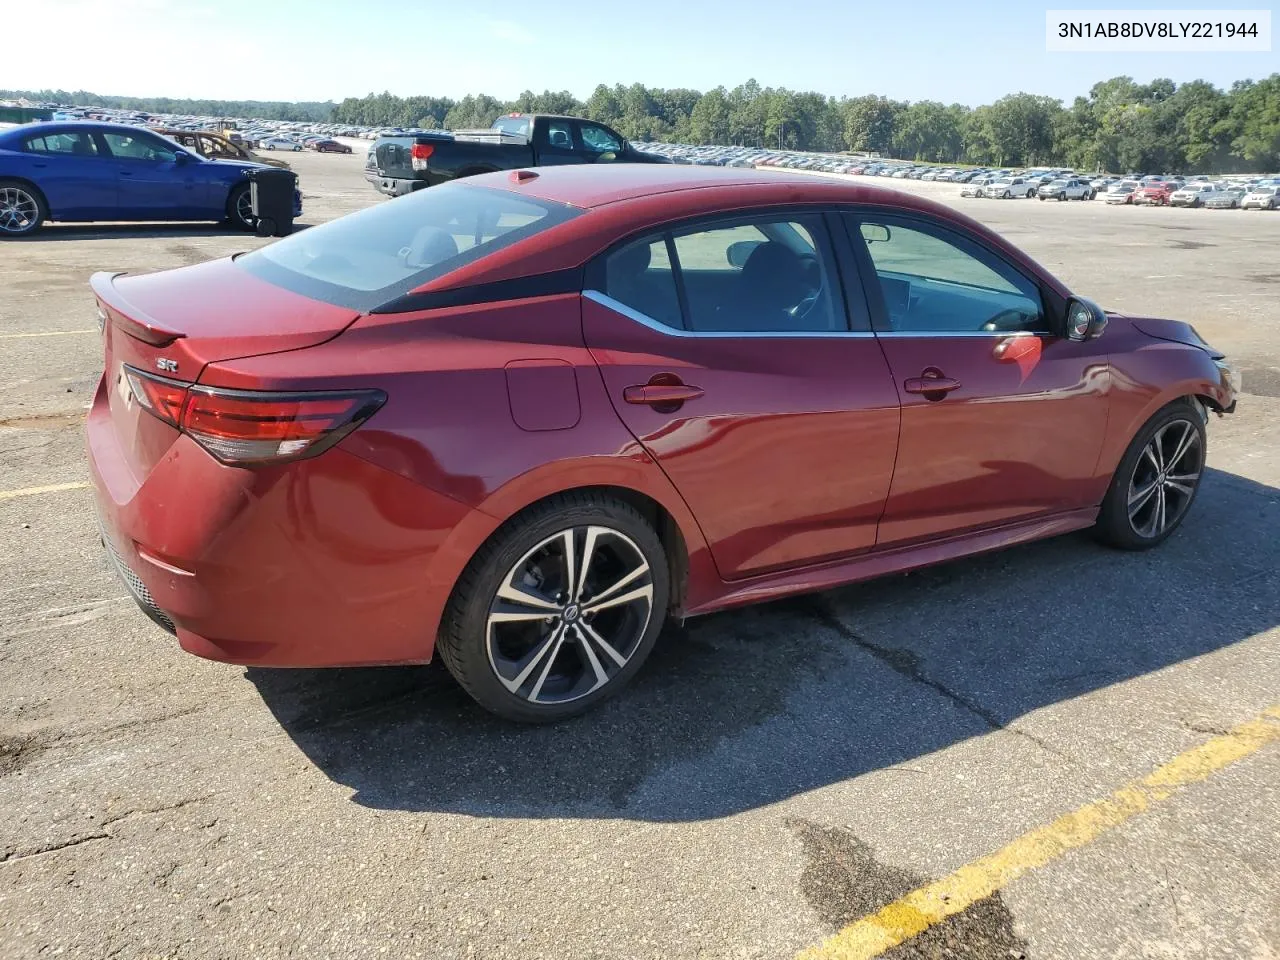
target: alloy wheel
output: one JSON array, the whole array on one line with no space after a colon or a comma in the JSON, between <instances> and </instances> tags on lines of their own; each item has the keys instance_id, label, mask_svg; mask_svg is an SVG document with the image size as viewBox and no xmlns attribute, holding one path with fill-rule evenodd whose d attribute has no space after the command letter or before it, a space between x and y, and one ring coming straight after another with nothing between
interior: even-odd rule
<instances>
[{"instance_id":1,"label":"alloy wheel","mask_svg":"<svg viewBox=\"0 0 1280 960\"><path fill-rule=\"evenodd\" d=\"M39 206L34 196L22 188L10 186L0 189L0 231L12 234L21 234L30 231L39 219Z\"/></svg>"},{"instance_id":2,"label":"alloy wheel","mask_svg":"<svg viewBox=\"0 0 1280 960\"><path fill-rule=\"evenodd\" d=\"M252 225L254 221L252 206L252 199L251 190L244 190L237 199L236 204L236 216L243 224Z\"/></svg>"},{"instance_id":3,"label":"alloy wheel","mask_svg":"<svg viewBox=\"0 0 1280 960\"><path fill-rule=\"evenodd\" d=\"M526 553L503 578L489 609L486 622L486 650L494 674L509 692L535 704L561 704L584 697L607 684L624 669L639 646L652 616L654 585L650 565L633 539L610 527L591 525L569 528L547 537Z\"/></svg>"},{"instance_id":4,"label":"alloy wheel","mask_svg":"<svg viewBox=\"0 0 1280 960\"><path fill-rule=\"evenodd\" d=\"M1178 522L1192 501L1203 470L1204 452L1199 433L1194 424L1184 419L1176 419L1161 427L1144 448L1135 465L1127 493L1127 510L1131 529L1140 537L1151 539L1158 537Z\"/></svg>"}]
</instances>

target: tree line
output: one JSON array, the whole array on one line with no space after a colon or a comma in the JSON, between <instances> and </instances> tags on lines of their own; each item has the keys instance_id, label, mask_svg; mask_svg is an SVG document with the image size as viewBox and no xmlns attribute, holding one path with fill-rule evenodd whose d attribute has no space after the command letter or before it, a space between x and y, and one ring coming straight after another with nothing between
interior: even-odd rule
<instances>
[{"instance_id":1,"label":"tree line","mask_svg":"<svg viewBox=\"0 0 1280 960\"><path fill-rule=\"evenodd\" d=\"M760 86L754 79L735 87L703 91L600 84L584 102L567 91L524 92L513 101L481 94L455 98L432 96L399 97L386 92L330 103L275 103L104 97L82 91L0 91L0 95L69 103L86 103L158 112L387 126L457 129L489 126L498 115L509 112L544 112L581 116L608 123L630 139L737 145L826 152L865 151L910 160L997 165L1065 165L1084 170L1209 173L1280 172L1280 72L1258 81L1240 80L1224 91L1201 79L1179 85L1165 78L1141 85L1128 76L1102 81L1068 105L1054 98L1018 92L977 108L928 100L908 102L875 95L836 98L817 93Z\"/></svg>"},{"instance_id":2,"label":"tree line","mask_svg":"<svg viewBox=\"0 0 1280 960\"><path fill-rule=\"evenodd\" d=\"M332 101L308 102L196 99L181 99L158 97L105 96L87 91L45 90L0 90L0 99L25 99L42 103L100 107L141 112L198 116L310 122L329 122L336 106Z\"/></svg>"},{"instance_id":3,"label":"tree line","mask_svg":"<svg viewBox=\"0 0 1280 960\"><path fill-rule=\"evenodd\" d=\"M866 151L909 160L1000 165L1065 165L1084 170L1214 173L1280 170L1280 76L1279 72L1259 81L1238 81L1226 92L1201 79L1179 85L1162 78L1143 85L1126 76L1103 81L1068 105L1050 97L1017 92L977 108L928 100L907 102L874 95L838 99L818 93L761 87L754 79L732 89L695 90L599 85L585 102L566 91L525 92L512 102L481 94L455 100L443 97L396 97L387 92L343 100L333 112L337 123L453 129L488 126L500 114L513 111L569 114L606 122L630 139L737 145L829 152Z\"/></svg>"}]
</instances>

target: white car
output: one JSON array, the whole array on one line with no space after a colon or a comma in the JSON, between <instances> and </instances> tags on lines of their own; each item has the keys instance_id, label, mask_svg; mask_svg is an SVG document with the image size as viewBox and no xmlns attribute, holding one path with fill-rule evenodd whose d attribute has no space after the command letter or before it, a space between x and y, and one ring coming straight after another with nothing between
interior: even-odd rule
<instances>
[{"instance_id":1,"label":"white car","mask_svg":"<svg viewBox=\"0 0 1280 960\"><path fill-rule=\"evenodd\" d=\"M1094 197L1094 191L1089 181L1073 178L1062 178L1053 180L1039 187L1037 194L1041 201L1054 198L1060 201L1069 199L1090 200Z\"/></svg>"},{"instance_id":2,"label":"white car","mask_svg":"<svg viewBox=\"0 0 1280 960\"><path fill-rule=\"evenodd\" d=\"M267 137L259 140L259 148L269 150L274 150L278 149L282 150L299 151L303 149L302 145L296 141L282 137Z\"/></svg>"},{"instance_id":3,"label":"white car","mask_svg":"<svg viewBox=\"0 0 1280 960\"><path fill-rule=\"evenodd\" d=\"M982 197L984 194L984 186L975 180L965 183L961 186L960 197Z\"/></svg>"},{"instance_id":4,"label":"white car","mask_svg":"<svg viewBox=\"0 0 1280 960\"><path fill-rule=\"evenodd\" d=\"M1036 184L1021 177L1003 177L983 187L983 196L1004 199L1016 197L1030 198L1036 195Z\"/></svg>"},{"instance_id":5,"label":"white car","mask_svg":"<svg viewBox=\"0 0 1280 960\"><path fill-rule=\"evenodd\" d=\"M1257 209L1274 210L1280 207L1280 188L1268 186L1256 186L1249 191L1240 202L1240 208L1246 210L1255 208Z\"/></svg>"},{"instance_id":6,"label":"white car","mask_svg":"<svg viewBox=\"0 0 1280 960\"><path fill-rule=\"evenodd\" d=\"M1219 190L1215 185L1204 182L1191 182L1170 194L1169 206L1177 206L1200 207Z\"/></svg>"}]
</instances>

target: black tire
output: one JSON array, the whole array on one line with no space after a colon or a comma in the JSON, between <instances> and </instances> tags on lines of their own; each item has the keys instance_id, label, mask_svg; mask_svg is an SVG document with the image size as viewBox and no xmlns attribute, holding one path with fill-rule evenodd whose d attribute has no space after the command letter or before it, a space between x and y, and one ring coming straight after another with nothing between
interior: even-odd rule
<instances>
[{"instance_id":1,"label":"black tire","mask_svg":"<svg viewBox=\"0 0 1280 960\"><path fill-rule=\"evenodd\" d=\"M1167 539L1182 523L1195 500L1203 477L1207 441L1203 418L1197 406L1187 399L1163 407L1137 433L1119 464L1104 499L1093 533L1102 542L1121 549L1134 550L1150 549ZM1188 449L1171 464L1161 468L1146 449L1158 438L1163 453L1155 455L1161 461L1174 458L1186 434L1179 429L1179 423L1190 427L1191 434ZM1154 510L1171 503L1175 514L1162 525L1154 524ZM1139 500L1148 486L1157 484L1156 495ZM1191 488L1189 495L1180 491L1185 487ZM1138 506L1131 511L1130 504L1135 502ZM1192 474L1192 481L1182 479Z\"/></svg>"},{"instance_id":2,"label":"black tire","mask_svg":"<svg viewBox=\"0 0 1280 960\"><path fill-rule=\"evenodd\" d=\"M28 236L38 231L48 217L47 203L40 190L31 184L20 180L0 179L0 238L15 238Z\"/></svg>"},{"instance_id":3,"label":"black tire","mask_svg":"<svg viewBox=\"0 0 1280 960\"><path fill-rule=\"evenodd\" d=\"M252 217L249 204L250 190L250 184L242 183L235 186L229 193L226 208L226 220L233 228L248 231L255 231L257 224L256 218Z\"/></svg>"},{"instance_id":4,"label":"black tire","mask_svg":"<svg viewBox=\"0 0 1280 960\"><path fill-rule=\"evenodd\" d=\"M259 237L265 238L275 235L277 228L276 222L272 219L267 217L259 218L255 226L255 234Z\"/></svg>"},{"instance_id":5,"label":"black tire","mask_svg":"<svg viewBox=\"0 0 1280 960\"><path fill-rule=\"evenodd\" d=\"M1043 202L1046 198L1043 196L1039 196L1038 199Z\"/></svg>"},{"instance_id":6,"label":"black tire","mask_svg":"<svg viewBox=\"0 0 1280 960\"><path fill-rule=\"evenodd\" d=\"M462 687L483 707L506 720L535 723L555 721L578 715L621 690L640 668L654 646L666 615L669 593L668 561L657 533L633 506L597 493L566 493L548 500L506 522L474 556L459 579L445 612L436 644L444 663ZM566 591L565 532L571 530L575 555L582 558L592 529L600 530L585 573L579 571L581 599L574 597L572 583ZM591 594L616 599L651 587L646 611L641 598L601 611L598 620L590 609ZM498 592L513 590L520 573L520 594L535 598L528 604L505 602ZM624 655L621 663L587 637L596 627L612 645L608 653ZM623 572L630 565L645 572L634 577ZM625 582L626 586L612 591L604 581ZM497 617L519 618L518 622L498 623ZM544 605L558 604L559 613Z\"/></svg>"},{"instance_id":7,"label":"black tire","mask_svg":"<svg viewBox=\"0 0 1280 960\"><path fill-rule=\"evenodd\" d=\"M1065 192L1060 192L1057 197L1058 201L1061 202L1067 199Z\"/></svg>"}]
</instances>

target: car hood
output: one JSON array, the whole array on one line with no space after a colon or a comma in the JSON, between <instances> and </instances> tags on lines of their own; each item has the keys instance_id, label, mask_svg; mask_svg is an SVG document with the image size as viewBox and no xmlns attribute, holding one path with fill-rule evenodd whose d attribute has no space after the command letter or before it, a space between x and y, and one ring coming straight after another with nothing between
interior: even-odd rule
<instances>
[{"instance_id":1,"label":"car hood","mask_svg":"<svg viewBox=\"0 0 1280 960\"><path fill-rule=\"evenodd\" d=\"M223 167L237 168L246 173L254 170L271 169L270 165L263 163L257 163L249 161L237 160L226 158L209 159L205 162L213 163Z\"/></svg>"}]
</instances>

